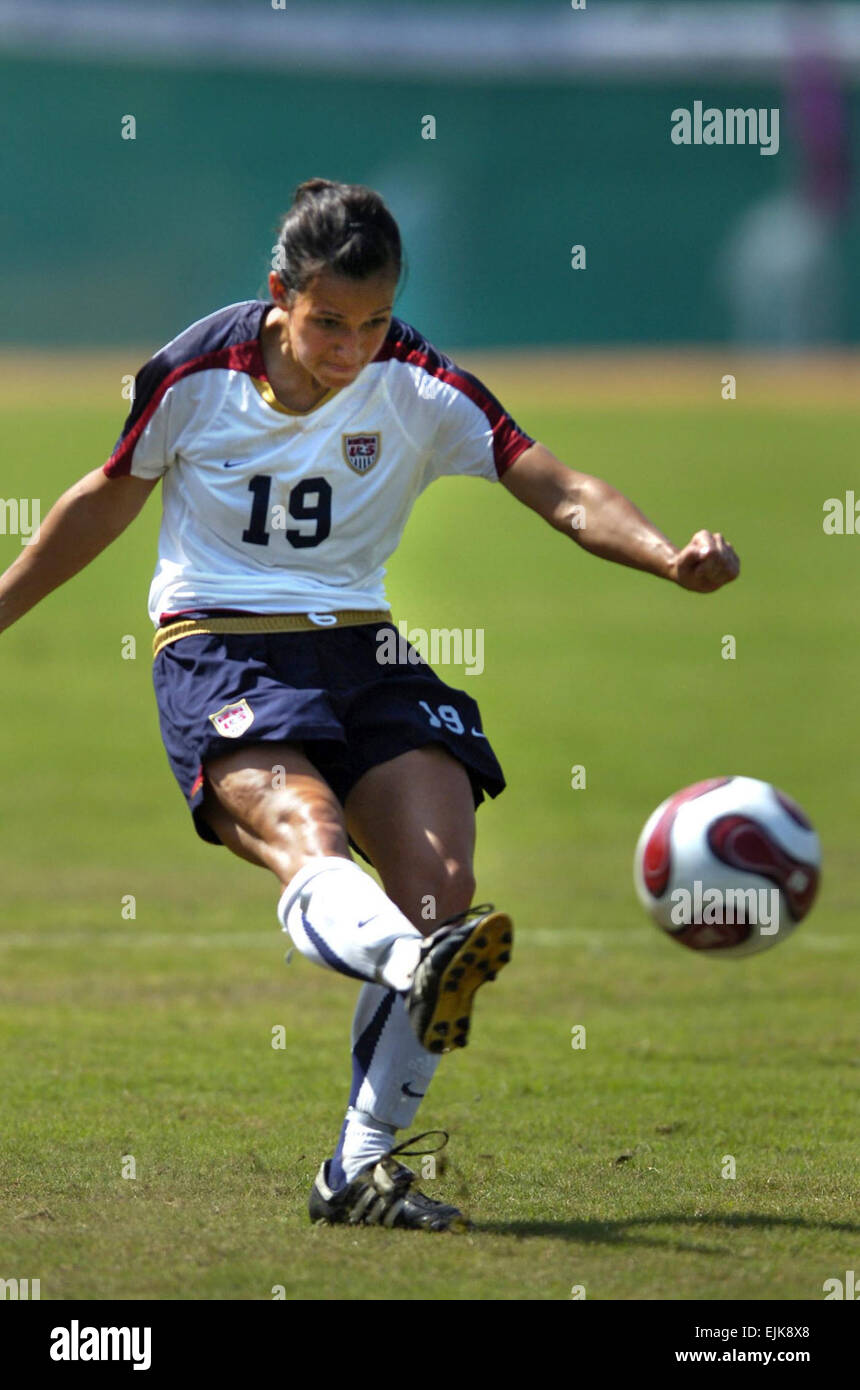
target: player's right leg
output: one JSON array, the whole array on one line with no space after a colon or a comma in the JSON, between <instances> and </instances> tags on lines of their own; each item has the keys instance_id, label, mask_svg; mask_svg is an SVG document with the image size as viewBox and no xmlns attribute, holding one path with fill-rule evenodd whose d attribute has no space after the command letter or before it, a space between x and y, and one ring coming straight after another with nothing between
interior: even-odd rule
<instances>
[{"instance_id":1,"label":"player's right leg","mask_svg":"<svg viewBox=\"0 0 860 1390\"><path fill-rule=\"evenodd\" d=\"M243 858L273 871L284 887L277 915L299 951L316 963L362 981L406 991L419 958L422 935L369 876L351 860L342 808L329 786L296 745L269 743L242 746L236 752L206 761L202 815L224 845Z\"/></svg>"}]
</instances>

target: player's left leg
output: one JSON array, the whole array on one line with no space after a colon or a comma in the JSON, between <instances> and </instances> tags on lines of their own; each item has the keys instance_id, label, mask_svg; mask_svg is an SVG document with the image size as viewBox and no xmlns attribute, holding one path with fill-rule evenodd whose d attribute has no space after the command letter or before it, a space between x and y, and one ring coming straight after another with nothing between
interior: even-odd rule
<instances>
[{"instance_id":1,"label":"player's left leg","mask_svg":"<svg viewBox=\"0 0 860 1390\"><path fill-rule=\"evenodd\" d=\"M361 777L345 800L346 822L352 838L376 864L388 897L430 940L423 946L410 988L407 1007L413 1028L426 1049L437 1054L466 1044L474 991L487 980L491 980L510 957L511 923L500 914L471 911L470 921L486 915L486 928L465 942L472 929L465 924L445 925L468 914L475 886L472 866L475 837L474 792L469 774L461 760L441 744L427 744L376 765Z\"/></svg>"},{"instance_id":2,"label":"player's left leg","mask_svg":"<svg viewBox=\"0 0 860 1390\"><path fill-rule=\"evenodd\" d=\"M474 890L472 866L475 838L474 799L470 779L461 763L441 746L429 745L395 757L365 773L345 800L346 819L351 836L377 867L389 897L425 935L433 934L446 919L467 914ZM396 1131L411 1125L441 1058L420 1043L409 1016L407 997L376 985L365 985L360 992L352 1030L353 1076L349 1105L337 1148L323 1175L326 1188L335 1193L394 1148ZM446 1207L442 1216L430 1202L424 1216L428 1224L449 1222L454 1209ZM487 977L479 974L468 992L453 994L469 1009L474 988ZM324 1202L317 1200L320 1213L330 1218ZM414 1191L409 1202L427 1201ZM501 947L495 939L484 954ZM459 976L469 972L469 965L459 968ZM373 1201L372 1190L362 1195Z\"/></svg>"},{"instance_id":3,"label":"player's left leg","mask_svg":"<svg viewBox=\"0 0 860 1390\"><path fill-rule=\"evenodd\" d=\"M475 842L475 809L471 782L464 766L441 745L429 745L404 753L370 769L354 786L344 802L348 832L379 873L388 896L423 934L429 935L441 921L465 911L471 904L475 888L473 861Z\"/></svg>"}]
</instances>

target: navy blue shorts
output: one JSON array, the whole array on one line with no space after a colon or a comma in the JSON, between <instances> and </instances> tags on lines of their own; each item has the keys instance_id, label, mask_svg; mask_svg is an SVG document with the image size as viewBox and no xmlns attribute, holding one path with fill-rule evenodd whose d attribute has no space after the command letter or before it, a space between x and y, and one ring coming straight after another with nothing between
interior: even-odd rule
<instances>
[{"instance_id":1,"label":"navy blue shorts","mask_svg":"<svg viewBox=\"0 0 860 1390\"><path fill-rule=\"evenodd\" d=\"M221 843L202 815L203 771L206 761L235 752L238 746L270 742L296 742L343 803L354 784L371 768L415 748L440 743L462 763L470 777L476 807L486 793L495 798L506 786L502 770L483 732L477 704L466 692L447 686L389 624L376 622L327 630L277 634L191 635L165 646L154 660L153 674L162 735L172 769L192 813L197 833L209 843ZM400 641L399 654L412 653L410 660L380 665L378 634L391 633Z\"/></svg>"}]
</instances>

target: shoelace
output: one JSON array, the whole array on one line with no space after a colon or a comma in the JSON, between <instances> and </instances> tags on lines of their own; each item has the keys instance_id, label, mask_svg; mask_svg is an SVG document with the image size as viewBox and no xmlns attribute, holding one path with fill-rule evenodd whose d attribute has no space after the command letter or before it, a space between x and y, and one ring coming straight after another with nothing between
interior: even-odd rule
<instances>
[{"instance_id":1,"label":"shoelace","mask_svg":"<svg viewBox=\"0 0 860 1390\"><path fill-rule=\"evenodd\" d=\"M446 1146L449 1138L448 1132L439 1129L421 1132L414 1136L410 1136L399 1145L389 1151L386 1157L391 1157L400 1153L406 1156L422 1156L439 1152ZM413 1149L406 1146L416 1143L429 1136L438 1134L442 1136L442 1142L434 1148L425 1148Z\"/></svg>"},{"instance_id":2,"label":"shoelace","mask_svg":"<svg viewBox=\"0 0 860 1390\"><path fill-rule=\"evenodd\" d=\"M481 916L494 911L494 904L490 903L485 903L474 906L459 914L453 915L439 924L439 928L458 925L469 917L476 916Z\"/></svg>"}]
</instances>

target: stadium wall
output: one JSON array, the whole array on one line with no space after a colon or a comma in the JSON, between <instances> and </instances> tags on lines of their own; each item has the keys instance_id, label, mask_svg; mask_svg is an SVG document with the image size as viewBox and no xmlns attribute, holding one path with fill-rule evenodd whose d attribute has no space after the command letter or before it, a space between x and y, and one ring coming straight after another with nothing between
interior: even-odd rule
<instances>
[{"instance_id":1,"label":"stadium wall","mask_svg":"<svg viewBox=\"0 0 860 1390\"><path fill-rule=\"evenodd\" d=\"M410 271L397 310L440 342L466 345L720 343L740 333L730 287L731 250L743 221L805 185L804 152L787 110L784 84L745 77L666 75L649 80L581 76L512 82L506 73L480 82L453 74L378 78L370 66L348 74L83 59L72 62L6 53L0 60L3 208L0 217L0 342L52 346L160 342L219 305L263 293L275 225L296 183L313 174L371 184L386 196L403 229ZM860 223L857 194L848 181L840 214L830 222L825 295L813 283L802 290L807 300L834 304L806 341L860 342ZM701 99L715 107L782 108L780 151L770 158L754 147L681 147L671 142L671 112ZM852 83L844 94L845 122L856 149L860 132L860 88ZM571 269L572 246L586 247L586 268ZM122 139L123 117L135 118L135 139ZM435 117L435 139L422 138L426 115ZM781 272L791 288L791 261Z\"/></svg>"}]
</instances>

